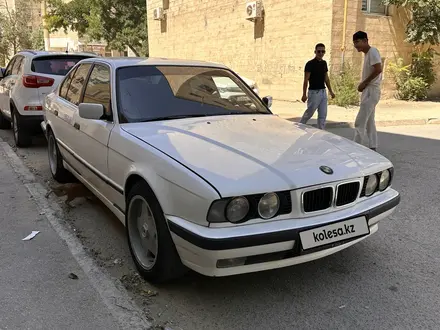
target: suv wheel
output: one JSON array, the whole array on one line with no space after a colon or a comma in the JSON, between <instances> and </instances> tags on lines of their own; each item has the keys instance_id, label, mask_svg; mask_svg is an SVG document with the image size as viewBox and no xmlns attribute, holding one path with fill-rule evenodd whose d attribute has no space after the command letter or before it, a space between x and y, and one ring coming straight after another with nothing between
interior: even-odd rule
<instances>
[{"instance_id":1,"label":"suv wheel","mask_svg":"<svg viewBox=\"0 0 440 330\"><path fill-rule=\"evenodd\" d=\"M32 142L32 137L26 132L24 132L24 130L21 124L20 117L20 116L16 110L12 110L12 126L14 138L15 143L17 147L21 148L30 146Z\"/></svg>"},{"instance_id":2,"label":"suv wheel","mask_svg":"<svg viewBox=\"0 0 440 330\"><path fill-rule=\"evenodd\" d=\"M11 124L10 121L7 120L2 113L0 109L0 129L9 129L11 128Z\"/></svg>"}]
</instances>

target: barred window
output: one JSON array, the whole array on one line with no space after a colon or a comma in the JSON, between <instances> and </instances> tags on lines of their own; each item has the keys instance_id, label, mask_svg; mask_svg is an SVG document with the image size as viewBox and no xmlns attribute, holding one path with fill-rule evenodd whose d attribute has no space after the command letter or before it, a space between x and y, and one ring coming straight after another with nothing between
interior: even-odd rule
<instances>
[{"instance_id":1,"label":"barred window","mask_svg":"<svg viewBox=\"0 0 440 330\"><path fill-rule=\"evenodd\" d=\"M387 13L387 6L382 3L382 0L362 0L362 11L368 13L377 14L381 14L386 15Z\"/></svg>"}]
</instances>

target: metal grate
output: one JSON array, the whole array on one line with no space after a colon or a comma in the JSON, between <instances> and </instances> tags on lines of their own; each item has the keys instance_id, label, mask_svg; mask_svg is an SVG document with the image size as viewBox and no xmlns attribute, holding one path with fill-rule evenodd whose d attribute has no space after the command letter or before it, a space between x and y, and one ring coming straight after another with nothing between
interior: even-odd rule
<instances>
[{"instance_id":1,"label":"metal grate","mask_svg":"<svg viewBox=\"0 0 440 330\"><path fill-rule=\"evenodd\" d=\"M367 11L368 9L368 4L367 0L362 0L362 11Z\"/></svg>"},{"instance_id":2,"label":"metal grate","mask_svg":"<svg viewBox=\"0 0 440 330\"><path fill-rule=\"evenodd\" d=\"M336 206L341 206L349 204L354 202L356 199L358 195L360 187L360 183L358 182L352 182L350 183L343 184L338 187L336 202Z\"/></svg>"},{"instance_id":3,"label":"metal grate","mask_svg":"<svg viewBox=\"0 0 440 330\"><path fill-rule=\"evenodd\" d=\"M327 209L331 206L333 198L333 190L330 186L326 188L324 188L305 192L303 195L303 209L305 213L319 211Z\"/></svg>"}]
</instances>

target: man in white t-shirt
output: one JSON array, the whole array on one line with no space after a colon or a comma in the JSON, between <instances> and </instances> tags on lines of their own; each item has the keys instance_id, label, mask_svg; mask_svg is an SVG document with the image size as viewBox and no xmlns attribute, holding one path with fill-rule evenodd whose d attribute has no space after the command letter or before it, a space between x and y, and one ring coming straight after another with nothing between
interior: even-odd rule
<instances>
[{"instance_id":1,"label":"man in white t-shirt","mask_svg":"<svg viewBox=\"0 0 440 330\"><path fill-rule=\"evenodd\" d=\"M381 97L382 67L382 60L379 51L375 48L369 45L367 33L358 30L353 36L354 47L360 52L365 53L362 75L362 81L358 87L358 91L362 93L361 100L360 109L355 122L355 134L354 141L360 144L367 145L371 150L376 150L378 141L375 120L375 109Z\"/></svg>"}]
</instances>

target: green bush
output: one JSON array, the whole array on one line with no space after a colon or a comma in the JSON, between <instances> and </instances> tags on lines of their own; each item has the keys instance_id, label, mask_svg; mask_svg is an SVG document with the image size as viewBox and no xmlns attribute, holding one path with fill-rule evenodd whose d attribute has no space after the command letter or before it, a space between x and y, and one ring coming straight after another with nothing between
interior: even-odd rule
<instances>
[{"instance_id":1,"label":"green bush","mask_svg":"<svg viewBox=\"0 0 440 330\"><path fill-rule=\"evenodd\" d=\"M399 58L396 62L390 63L389 69L394 79L396 86L396 98L408 101L419 101L424 100L427 98L429 90L436 80L436 76L434 72L433 58L435 53L431 48L423 52L414 52L412 55L412 59L411 64L405 66L403 59Z\"/></svg>"},{"instance_id":2,"label":"green bush","mask_svg":"<svg viewBox=\"0 0 440 330\"><path fill-rule=\"evenodd\" d=\"M357 89L360 82L359 79L359 71L354 69L353 66L346 64L340 74L332 74L331 78L331 82L334 92L336 96L334 100L330 98L330 104L334 104L343 107L355 106L359 105L359 93Z\"/></svg>"},{"instance_id":3,"label":"green bush","mask_svg":"<svg viewBox=\"0 0 440 330\"><path fill-rule=\"evenodd\" d=\"M427 98L427 91L429 90L428 85L424 79L420 77L411 77L406 80L401 84L399 89L397 92L398 98L402 100L413 101L418 101L423 100Z\"/></svg>"}]
</instances>

